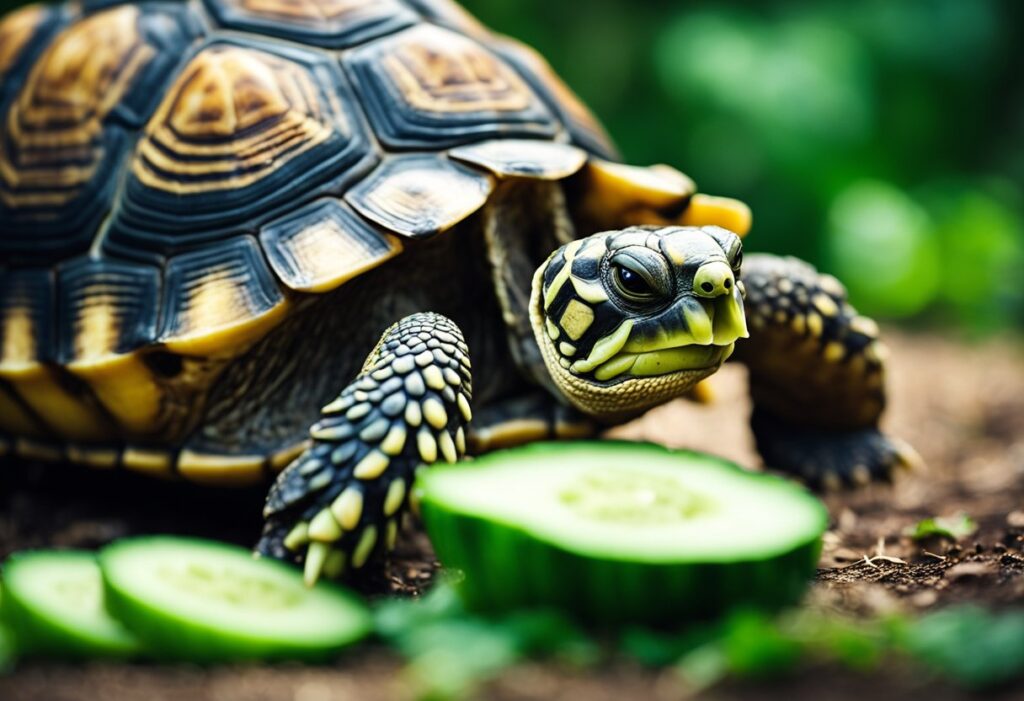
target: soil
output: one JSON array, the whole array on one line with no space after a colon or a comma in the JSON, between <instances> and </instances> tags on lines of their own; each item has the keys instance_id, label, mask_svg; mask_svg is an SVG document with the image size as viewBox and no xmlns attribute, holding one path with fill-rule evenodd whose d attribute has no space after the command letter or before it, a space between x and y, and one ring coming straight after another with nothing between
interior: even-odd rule
<instances>
[{"instance_id":1,"label":"soil","mask_svg":"<svg viewBox=\"0 0 1024 701\"><path fill-rule=\"evenodd\" d=\"M923 467L897 476L895 483L824 496L832 515L818 574L809 597L811 604L862 616L895 610L923 611L966 600L1001 607L1024 604L1024 346L1017 340L996 340L974 345L935 336L888 332L892 355L890 379L891 403L884 425L919 450ZM19 549L46 545L93 547L131 532L192 533L250 544L258 530L259 494L202 490L62 468L41 469L9 461L0 466L0 557ZM399 659L383 649L370 648L345 657L337 666L314 668L295 665L203 669L186 666L26 663L0 681L0 699L48 701L143 698L154 701L188 698L192 701L233 699L314 701L409 698ZM610 434L614 435L716 452L755 469L759 464L744 422L749 410L742 368L727 367L713 379L716 400L707 406L675 401ZM644 670L624 661L594 670L574 671L547 664L528 664L508 671L484 690L483 697L498 699L675 699L689 696L673 672ZM895 663L870 676L829 668L811 668L770 685L724 684L700 695L708 699L926 699L936 701L973 697ZM416 596L428 588L438 568L424 536L411 527L391 564L359 587L372 596L394 593ZM915 542L903 532L923 518L967 513L979 526L976 532L955 542L943 539ZM1024 699L1024 686L1002 690L985 698Z\"/></svg>"}]
</instances>

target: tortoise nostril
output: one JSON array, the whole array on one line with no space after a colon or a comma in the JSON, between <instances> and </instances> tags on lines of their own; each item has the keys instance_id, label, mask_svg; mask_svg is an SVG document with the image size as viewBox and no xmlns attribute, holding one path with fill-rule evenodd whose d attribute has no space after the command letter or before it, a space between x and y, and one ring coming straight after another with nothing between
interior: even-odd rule
<instances>
[{"instance_id":1,"label":"tortoise nostril","mask_svg":"<svg viewBox=\"0 0 1024 701\"><path fill-rule=\"evenodd\" d=\"M714 298L730 294L735 282L732 270L724 261L714 260L701 266L695 274L693 282L693 290L699 296Z\"/></svg>"}]
</instances>

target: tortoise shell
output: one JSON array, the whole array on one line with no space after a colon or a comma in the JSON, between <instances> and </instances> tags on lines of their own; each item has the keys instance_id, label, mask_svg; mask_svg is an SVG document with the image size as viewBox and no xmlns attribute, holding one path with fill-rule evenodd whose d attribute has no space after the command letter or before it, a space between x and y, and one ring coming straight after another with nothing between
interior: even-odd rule
<instances>
[{"instance_id":1,"label":"tortoise shell","mask_svg":"<svg viewBox=\"0 0 1024 701\"><path fill-rule=\"evenodd\" d=\"M20 453L46 452L33 438L55 438L67 445L138 439L158 443L165 423L164 387L153 376L161 366L198 358L223 363L238 355L282 320L303 296L325 293L402 252L403 247L448 230L481 208L501 177L566 179L595 157L614 158L614 149L595 119L535 52L516 42L495 36L449 0L214 0L121 4L99 1L23 8L0 21L0 432L23 440ZM163 456L139 451L123 457L139 469L161 470ZM198 363L179 389L208 382L213 371ZM99 465L118 458L94 449L82 459Z\"/></svg>"}]
</instances>

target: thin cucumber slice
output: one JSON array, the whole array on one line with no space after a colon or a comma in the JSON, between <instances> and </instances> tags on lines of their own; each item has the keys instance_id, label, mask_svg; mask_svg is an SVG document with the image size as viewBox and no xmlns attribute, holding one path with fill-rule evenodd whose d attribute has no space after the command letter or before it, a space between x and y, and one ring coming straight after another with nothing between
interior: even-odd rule
<instances>
[{"instance_id":1,"label":"thin cucumber slice","mask_svg":"<svg viewBox=\"0 0 1024 701\"><path fill-rule=\"evenodd\" d=\"M585 441L572 443L544 443L493 453L475 461L421 471L418 486L425 526L441 562L466 574L459 590L469 607L486 610L506 610L526 606L556 606L597 624L643 623L671 628L692 619L712 617L738 605L773 609L799 600L814 573L828 517L824 506L803 488L776 477L750 473L728 462L702 454L672 451L651 444Z\"/></svg>"},{"instance_id":2,"label":"thin cucumber slice","mask_svg":"<svg viewBox=\"0 0 1024 701\"><path fill-rule=\"evenodd\" d=\"M291 659L324 660L368 634L372 625L368 610L358 598L341 588L324 582L307 589L299 571L278 561L254 559L249 550L216 542L166 536L123 539L103 549L99 555L110 610L157 655L199 662L235 660Z\"/></svg>"},{"instance_id":3,"label":"thin cucumber slice","mask_svg":"<svg viewBox=\"0 0 1024 701\"><path fill-rule=\"evenodd\" d=\"M113 657L118 658L137 655L141 650L138 642L105 608L100 570L93 553L81 551L44 551L40 550L12 555L3 566L4 591L2 609L4 621L11 628L20 653L75 658Z\"/></svg>"}]
</instances>

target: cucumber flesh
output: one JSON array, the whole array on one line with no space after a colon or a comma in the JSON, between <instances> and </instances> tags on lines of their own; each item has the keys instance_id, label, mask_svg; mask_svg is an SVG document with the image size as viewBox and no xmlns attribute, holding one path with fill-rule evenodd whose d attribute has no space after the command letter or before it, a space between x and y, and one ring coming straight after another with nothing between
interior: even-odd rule
<instances>
[{"instance_id":1,"label":"cucumber flesh","mask_svg":"<svg viewBox=\"0 0 1024 701\"><path fill-rule=\"evenodd\" d=\"M325 660L369 633L371 617L362 602L343 588L325 582L307 589L300 572L280 562L254 559L248 550L215 542L166 536L124 539L101 550L100 558L109 607L154 653L176 659L206 661L281 659Z\"/></svg>"},{"instance_id":2,"label":"cucumber flesh","mask_svg":"<svg viewBox=\"0 0 1024 701\"><path fill-rule=\"evenodd\" d=\"M73 658L118 657L136 656L141 650L138 642L105 608L100 570L93 553L81 551L35 551L12 555L4 564L3 577L5 586L2 606L3 620L11 628L20 653Z\"/></svg>"},{"instance_id":3,"label":"cucumber flesh","mask_svg":"<svg viewBox=\"0 0 1024 701\"><path fill-rule=\"evenodd\" d=\"M797 601L814 572L828 515L819 501L798 486L775 477L747 472L736 466L708 455L672 451L648 444L603 441L538 444L490 454L472 462L422 471L418 483L425 524L441 563L466 572L460 591L468 604L479 609L500 610L527 605L556 605L599 623L633 622L672 626L694 618L709 617L739 605L773 608Z\"/></svg>"}]
</instances>

